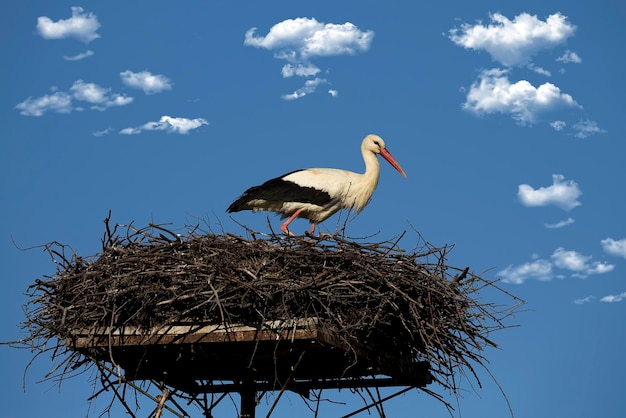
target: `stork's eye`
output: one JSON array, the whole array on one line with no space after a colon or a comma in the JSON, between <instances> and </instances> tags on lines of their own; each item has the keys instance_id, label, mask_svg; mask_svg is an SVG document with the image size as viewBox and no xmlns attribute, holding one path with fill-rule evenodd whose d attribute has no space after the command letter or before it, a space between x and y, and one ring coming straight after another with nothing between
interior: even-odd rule
<instances>
[{"instance_id":1,"label":"stork's eye","mask_svg":"<svg viewBox=\"0 0 626 418\"><path fill-rule=\"evenodd\" d=\"M376 146L379 147L380 147L380 143L379 142L375 140L376 141L373 141Z\"/></svg>"}]
</instances>

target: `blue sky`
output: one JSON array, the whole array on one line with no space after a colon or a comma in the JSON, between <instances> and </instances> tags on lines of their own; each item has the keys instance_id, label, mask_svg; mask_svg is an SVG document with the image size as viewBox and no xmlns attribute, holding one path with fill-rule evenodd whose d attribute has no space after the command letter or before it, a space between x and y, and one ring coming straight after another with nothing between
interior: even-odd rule
<instances>
[{"instance_id":1,"label":"blue sky","mask_svg":"<svg viewBox=\"0 0 626 418\"><path fill-rule=\"evenodd\" d=\"M370 132L381 136L408 175L407 180L383 163L380 183L369 206L348 224L347 235L384 240L409 230L401 244L410 250L419 241L415 229L434 245L455 244L448 263L500 280L503 288L526 300L528 310L510 319L521 326L492 335L501 348L486 352L491 370L508 397L516 417L623 417L624 365L626 294L625 156L626 152L624 57L617 46L623 44L626 7L621 1L531 1L522 2L466 1L382 3L373 1L263 2L143 2L13 2L0 19L0 49L5 62L0 80L1 192L3 211L0 227L5 289L1 295L2 340L18 339L26 286L56 269L42 250L18 250L56 241L69 244L80 256L98 252L108 209L117 223L170 223L174 229L199 220L218 232L245 233L236 221L265 232L268 220L277 231L280 219L270 214L243 212L229 216L223 211L246 188L295 169L320 166L362 170L359 142ZM84 417L89 409L95 417L107 403L99 400L90 410L85 400L92 392L91 376L83 375L65 381L60 390L51 382L36 384L52 366L46 358L39 358L21 384L30 353L1 346L3 416ZM460 400L438 388L463 416L502 417L509 411L496 383L482 372L483 388L466 387ZM413 391L386 404L390 417L449 416L442 404ZM296 396L289 396L274 416L291 416L307 412ZM348 406L328 406L327 416L336 416L362 406L359 397L340 394ZM336 215L319 226L321 231L334 232L346 217ZM291 230L307 229L307 221L297 220ZM486 292L485 301L499 296Z\"/></svg>"}]
</instances>

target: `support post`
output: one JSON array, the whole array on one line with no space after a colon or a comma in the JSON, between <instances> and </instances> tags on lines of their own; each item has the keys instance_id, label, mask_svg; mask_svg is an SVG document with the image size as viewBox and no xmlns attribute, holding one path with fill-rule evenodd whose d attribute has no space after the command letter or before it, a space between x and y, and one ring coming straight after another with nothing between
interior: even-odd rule
<instances>
[{"instance_id":1,"label":"support post","mask_svg":"<svg viewBox=\"0 0 626 418\"><path fill-rule=\"evenodd\" d=\"M256 395L255 384L253 379L247 379L242 382L242 387L240 392L241 402L241 409L240 418L255 418L256 400Z\"/></svg>"}]
</instances>

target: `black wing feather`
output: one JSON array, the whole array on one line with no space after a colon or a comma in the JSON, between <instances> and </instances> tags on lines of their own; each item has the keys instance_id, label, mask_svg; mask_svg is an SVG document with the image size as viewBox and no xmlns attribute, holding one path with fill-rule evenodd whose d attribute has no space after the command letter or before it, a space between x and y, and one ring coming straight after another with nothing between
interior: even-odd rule
<instances>
[{"instance_id":1,"label":"black wing feather","mask_svg":"<svg viewBox=\"0 0 626 418\"><path fill-rule=\"evenodd\" d=\"M296 170L279 177L273 178L258 186L254 186L248 189L236 200L228 207L227 212L235 212L248 209L254 209L248 203L254 200L264 200L270 202L296 202L314 204L322 207L332 201L332 199L329 193L310 187L304 187L292 182L284 180L284 177L301 170Z\"/></svg>"}]
</instances>

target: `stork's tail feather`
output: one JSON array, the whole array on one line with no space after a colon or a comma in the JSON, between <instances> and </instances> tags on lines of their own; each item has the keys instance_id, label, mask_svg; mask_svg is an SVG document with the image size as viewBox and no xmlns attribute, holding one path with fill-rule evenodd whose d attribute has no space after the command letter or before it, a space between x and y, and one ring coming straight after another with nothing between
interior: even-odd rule
<instances>
[{"instance_id":1,"label":"stork's tail feather","mask_svg":"<svg viewBox=\"0 0 626 418\"><path fill-rule=\"evenodd\" d=\"M247 190L227 208L226 212L229 213L253 209L253 207L248 203L252 200L256 198L255 195L258 194L256 189L260 188L258 185Z\"/></svg>"}]
</instances>

